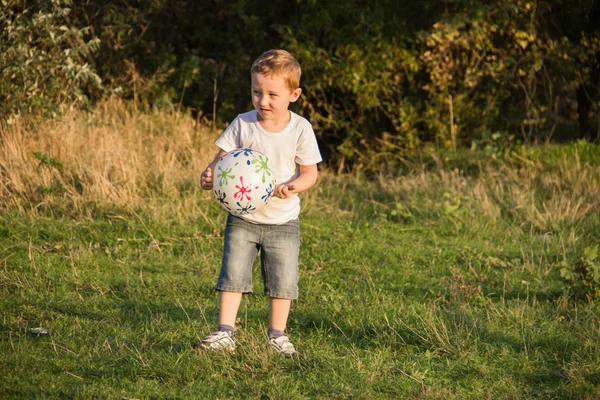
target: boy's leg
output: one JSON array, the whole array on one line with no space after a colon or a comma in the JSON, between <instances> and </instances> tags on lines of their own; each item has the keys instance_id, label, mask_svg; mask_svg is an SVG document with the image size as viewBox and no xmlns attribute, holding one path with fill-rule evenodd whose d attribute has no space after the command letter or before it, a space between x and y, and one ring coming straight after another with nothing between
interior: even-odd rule
<instances>
[{"instance_id":1,"label":"boy's leg","mask_svg":"<svg viewBox=\"0 0 600 400\"><path fill-rule=\"evenodd\" d=\"M279 354L290 357L295 357L297 354L295 347L287 336L284 335L292 299L276 298L270 298L270 315L268 335L271 347Z\"/></svg>"},{"instance_id":2,"label":"boy's leg","mask_svg":"<svg viewBox=\"0 0 600 400\"><path fill-rule=\"evenodd\" d=\"M291 305L291 299L274 298L270 298L270 308L269 329L272 330L284 332L286 328L287 322L288 317Z\"/></svg>"},{"instance_id":3,"label":"boy's leg","mask_svg":"<svg viewBox=\"0 0 600 400\"><path fill-rule=\"evenodd\" d=\"M242 293L222 291L220 294L219 319L219 325L226 325L234 327L237 316L237 314L242 297Z\"/></svg>"},{"instance_id":4,"label":"boy's leg","mask_svg":"<svg viewBox=\"0 0 600 400\"><path fill-rule=\"evenodd\" d=\"M228 215L224 238L223 256L220 274L215 288L220 291L219 312L219 325L235 326L236 317L243 293L251 293L253 288L252 277L252 265L258 251L258 242L260 238L260 229L256 226L230 214Z\"/></svg>"},{"instance_id":5,"label":"boy's leg","mask_svg":"<svg viewBox=\"0 0 600 400\"><path fill-rule=\"evenodd\" d=\"M274 350L282 355L293 356L297 354L294 346L285 334L292 299L296 299L298 295L298 273L299 237L299 223L297 219L284 224L270 227L262 242L261 263L261 270L265 285L265 294L270 297L269 338L269 343Z\"/></svg>"},{"instance_id":6,"label":"boy's leg","mask_svg":"<svg viewBox=\"0 0 600 400\"><path fill-rule=\"evenodd\" d=\"M216 287L220 291L219 310L219 324L216 331L202 339L199 343L201 347L212 349L225 349L231 352L235 349L234 328L237 314L243 293L252 292L252 265L258 250L257 242L260 232L258 227L232 215L228 215L224 238L224 245L222 265Z\"/></svg>"},{"instance_id":7,"label":"boy's leg","mask_svg":"<svg viewBox=\"0 0 600 400\"><path fill-rule=\"evenodd\" d=\"M234 292L220 292L219 319L219 324L217 330L208 335L202 339L195 346L210 349L227 350L230 352L234 352L235 348L234 331L235 322L237 313L240 303L242 297L242 293Z\"/></svg>"}]
</instances>

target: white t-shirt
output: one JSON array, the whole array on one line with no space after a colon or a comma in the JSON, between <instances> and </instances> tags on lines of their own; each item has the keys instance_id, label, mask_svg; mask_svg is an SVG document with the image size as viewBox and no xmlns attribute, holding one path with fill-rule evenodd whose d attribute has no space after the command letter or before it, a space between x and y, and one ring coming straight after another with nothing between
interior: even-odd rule
<instances>
[{"instance_id":1,"label":"white t-shirt","mask_svg":"<svg viewBox=\"0 0 600 400\"><path fill-rule=\"evenodd\" d=\"M239 115L238 115L215 142L218 147L227 152L240 148L250 148L261 152L267 156L274 171L277 184L287 183L299 177L299 165L310 165L320 163L322 159L312 127L308 120L290 111L291 119L287 126L281 131L277 133L271 133L262 128L258 122L256 109ZM300 210L300 199L296 193L289 198L284 200L273 196L262 210L249 214L239 216L252 223L269 224L283 224L298 217Z\"/></svg>"}]
</instances>

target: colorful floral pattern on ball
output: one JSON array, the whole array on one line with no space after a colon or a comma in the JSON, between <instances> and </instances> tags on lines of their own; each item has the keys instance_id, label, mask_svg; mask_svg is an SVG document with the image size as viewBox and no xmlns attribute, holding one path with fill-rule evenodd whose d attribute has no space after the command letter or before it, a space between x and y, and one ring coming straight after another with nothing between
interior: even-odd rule
<instances>
[{"instance_id":1,"label":"colorful floral pattern on ball","mask_svg":"<svg viewBox=\"0 0 600 400\"><path fill-rule=\"evenodd\" d=\"M215 177L213 181L213 189L215 197L221 207L231 213L240 215L247 214L260 210L267 204L273 194L276 183L274 172L271 168L267 157L260 152L247 148L232 150L220 158L215 167Z\"/></svg>"}]
</instances>

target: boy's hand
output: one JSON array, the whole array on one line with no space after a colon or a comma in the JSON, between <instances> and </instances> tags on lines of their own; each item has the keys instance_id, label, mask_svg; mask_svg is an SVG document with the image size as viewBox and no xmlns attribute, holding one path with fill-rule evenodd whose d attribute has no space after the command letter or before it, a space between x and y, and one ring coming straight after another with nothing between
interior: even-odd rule
<instances>
[{"instance_id":1,"label":"boy's hand","mask_svg":"<svg viewBox=\"0 0 600 400\"><path fill-rule=\"evenodd\" d=\"M201 176L201 180L200 184L202 189L207 190L211 190L213 187L212 169L210 167L208 168L202 172Z\"/></svg>"},{"instance_id":2,"label":"boy's hand","mask_svg":"<svg viewBox=\"0 0 600 400\"><path fill-rule=\"evenodd\" d=\"M284 184L280 184L276 186L273 194L274 196L282 199L286 199L292 196L295 187L294 185Z\"/></svg>"}]
</instances>

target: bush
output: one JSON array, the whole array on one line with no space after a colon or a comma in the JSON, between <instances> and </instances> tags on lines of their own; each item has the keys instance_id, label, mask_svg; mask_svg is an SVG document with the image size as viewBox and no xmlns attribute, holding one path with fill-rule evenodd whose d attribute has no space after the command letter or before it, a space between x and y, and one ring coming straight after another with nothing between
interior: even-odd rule
<instances>
[{"instance_id":1,"label":"bush","mask_svg":"<svg viewBox=\"0 0 600 400\"><path fill-rule=\"evenodd\" d=\"M598 256L598 245L585 248L582 256L573 263L563 262L561 265L561 277L572 286L577 294L586 294L596 298L600 298L600 260Z\"/></svg>"},{"instance_id":2,"label":"bush","mask_svg":"<svg viewBox=\"0 0 600 400\"><path fill-rule=\"evenodd\" d=\"M0 53L0 118L6 118L16 114L30 114L42 111L55 114L63 107L87 105L89 91L102 89L102 81L87 60L90 54L98 50L99 39L90 37L90 28L79 28L71 26L68 21L70 0L44 1L33 2L24 0L3 0L0 12L0 41L4 48Z\"/></svg>"}]
</instances>

